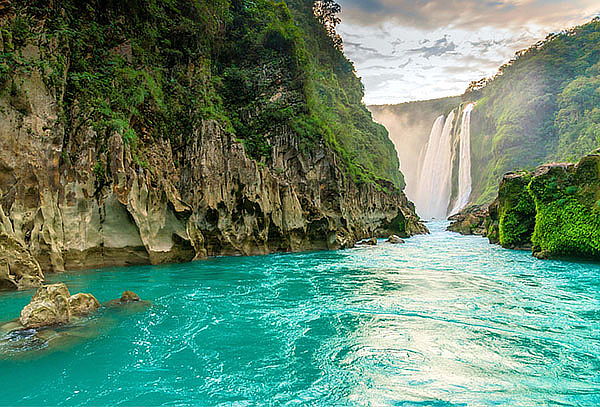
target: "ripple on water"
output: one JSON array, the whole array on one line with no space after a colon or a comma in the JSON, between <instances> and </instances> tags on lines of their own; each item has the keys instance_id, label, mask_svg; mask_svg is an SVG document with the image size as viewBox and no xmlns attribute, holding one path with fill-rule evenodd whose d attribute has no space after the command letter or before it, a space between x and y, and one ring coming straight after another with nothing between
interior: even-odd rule
<instances>
[{"instance_id":1,"label":"ripple on water","mask_svg":"<svg viewBox=\"0 0 600 407\"><path fill-rule=\"evenodd\" d=\"M155 304L142 312L101 315L67 346L49 352L44 341L25 332L0 337L0 351L5 355L19 354L24 348L36 357L7 357L0 361L0 405L162 405L243 406L266 405L448 407L463 406L600 406L600 266L592 263L536 260L526 253L506 250L488 244L485 239L454 235L443 231L443 224L432 223L432 235L414 237L402 245L386 245L335 252L320 252L244 258L220 258L184 265L120 268L59 275L75 291L92 292L103 302L117 297L123 289L131 289ZM0 299L3 321L15 318L32 293L6 293Z\"/></svg>"}]
</instances>

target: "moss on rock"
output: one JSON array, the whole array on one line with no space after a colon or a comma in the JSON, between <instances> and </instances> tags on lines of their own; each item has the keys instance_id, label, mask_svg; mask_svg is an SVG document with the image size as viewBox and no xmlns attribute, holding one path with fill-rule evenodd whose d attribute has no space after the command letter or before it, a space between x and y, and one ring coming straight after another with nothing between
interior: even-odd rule
<instances>
[{"instance_id":1,"label":"moss on rock","mask_svg":"<svg viewBox=\"0 0 600 407\"><path fill-rule=\"evenodd\" d=\"M500 184L498 196L498 241L503 247L510 248L527 248L531 247L531 238L535 224L535 205L528 191L528 185L531 179L531 175L526 172L506 174Z\"/></svg>"},{"instance_id":2,"label":"moss on rock","mask_svg":"<svg viewBox=\"0 0 600 407\"><path fill-rule=\"evenodd\" d=\"M578 164L556 163L540 166L533 172L506 173L501 183L496 201L490 205L488 217L486 221L487 236L491 243L496 243L508 248L522 248L531 247L534 256L544 259L567 256L600 259L600 155L594 154L583 157Z\"/></svg>"},{"instance_id":3,"label":"moss on rock","mask_svg":"<svg viewBox=\"0 0 600 407\"><path fill-rule=\"evenodd\" d=\"M560 256L570 256L600 258L600 207L598 203L600 196L600 155L590 155L585 157L576 165L554 165L541 167L536 173L529 186L529 190L535 201L537 213L534 232L532 240L534 245L533 250L535 257L546 258Z\"/></svg>"}]
</instances>

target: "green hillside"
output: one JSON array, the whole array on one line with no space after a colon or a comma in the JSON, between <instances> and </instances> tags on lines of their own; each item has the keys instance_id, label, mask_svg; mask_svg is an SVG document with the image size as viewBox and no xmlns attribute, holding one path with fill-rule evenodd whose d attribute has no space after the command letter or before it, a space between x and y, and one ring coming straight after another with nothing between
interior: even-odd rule
<instances>
[{"instance_id":1,"label":"green hillside","mask_svg":"<svg viewBox=\"0 0 600 407\"><path fill-rule=\"evenodd\" d=\"M545 40L517 54L514 60L500 68L499 72L493 79L473 83L463 98L477 102L472 121L473 166L482 170L475 172L473 197L477 204L492 201L496 194L498 181L507 171L531 168L549 161L575 161L600 146L600 20L596 19L589 23L558 34L551 35Z\"/></svg>"}]
</instances>

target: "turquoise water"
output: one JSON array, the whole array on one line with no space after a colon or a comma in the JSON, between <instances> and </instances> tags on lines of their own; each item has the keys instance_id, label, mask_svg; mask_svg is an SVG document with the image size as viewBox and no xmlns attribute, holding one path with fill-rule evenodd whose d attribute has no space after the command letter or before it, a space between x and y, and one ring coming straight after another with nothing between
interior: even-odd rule
<instances>
[{"instance_id":1,"label":"turquoise water","mask_svg":"<svg viewBox=\"0 0 600 407\"><path fill-rule=\"evenodd\" d=\"M0 361L0 405L54 405L347 406L600 406L600 266L586 263L536 260L526 253L506 250L488 244L484 239L444 233L441 224L433 224L433 235L416 237L399 246L385 245L342 251L215 259L185 265L121 268L60 275L73 292L92 292L103 302L117 297L126 288L153 302L152 307L129 312L105 312L92 321L81 336L63 346L13 354ZM0 321L14 318L30 298L30 293L0 293Z\"/></svg>"}]
</instances>

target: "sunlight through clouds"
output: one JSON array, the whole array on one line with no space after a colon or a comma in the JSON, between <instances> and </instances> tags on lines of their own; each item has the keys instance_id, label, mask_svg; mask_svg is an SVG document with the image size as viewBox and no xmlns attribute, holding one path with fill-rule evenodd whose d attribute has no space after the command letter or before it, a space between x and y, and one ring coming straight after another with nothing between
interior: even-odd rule
<instances>
[{"instance_id":1,"label":"sunlight through clouds","mask_svg":"<svg viewBox=\"0 0 600 407\"><path fill-rule=\"evenodd\" d=\"M584 23L600 13L600 5L597 0L424 0L339 0L342 7L342 23L338 29L344 40L346 54L355 64L358 73L363 79L366 90L365 103L370 104L382 104L435 98L461 94L471 81L495 74L499 66L511 59L516 51L526 48L550 34L575 25Z\"/></svg>"}]
</instances>

